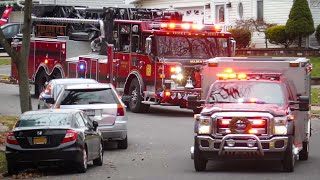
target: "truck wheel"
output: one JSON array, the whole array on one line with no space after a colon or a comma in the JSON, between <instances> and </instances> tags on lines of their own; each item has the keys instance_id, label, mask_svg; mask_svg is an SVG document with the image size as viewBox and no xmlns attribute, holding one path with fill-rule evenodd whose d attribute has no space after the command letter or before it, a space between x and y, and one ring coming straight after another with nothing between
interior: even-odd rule
<instances>
[{"instance_id":1,"label":"truck wheel","mask_svg":"<svg viewBox=\"0 0 320 180\"><path fill-rule=\"evenodd\" d=\"M145 105L141 103L142 99L142 97L140 93L140 85L137 79L133 79L130 85L129 92L130 99L129 104L129 108L132 112L137 113L143 112L146 105Z\"/></svg>"},{"instance_id":2,"label":"truck wheel","mask_svg":"<svg viewBox=\"0 0 320 180\"><path fill-rule=\"evenodd\" d=\"M295 154L293 152L293 138L291 135L288 140L288 143L286 151L284 153L284 157L282 161L283 170L286 172L293 172L294 170L295 158Z\"/></svg>"},{"instance_id":3,"label":"truck wheel","mask_svg":"<svg viewBox=\"0 0 320 180\"><path fill-rule=\"evenodd\" d=\"M203 157L201 152L199 148L199 145L195 137L194 150L194 164L195 170L198 172L203 171L207 168L206 167L208 160Z\"/></svg>"},{"instance_id":4,"label":"truck wheel","mask_svg":"<svg viewBox=\"0 0 320 180\"><path fill-rule=\"evenodd\" d=\"M309 142L303 142L303 148L299 153L299 160L306 161L304 160L308 160L309 150Z\"/></svg>"},{"instance_id":5,"label":"truck wheel","mask_svg":"<svg viewBox=\"0 0 320 180\"><path fill-rule=\"evenodd\" d=\"M42 70L36 78L35 87L35 97L39 97L40 93L44 90L44 86L47 81L49 81L49 77L43 69L43 72Z\"/></svg>"}]
</instances>

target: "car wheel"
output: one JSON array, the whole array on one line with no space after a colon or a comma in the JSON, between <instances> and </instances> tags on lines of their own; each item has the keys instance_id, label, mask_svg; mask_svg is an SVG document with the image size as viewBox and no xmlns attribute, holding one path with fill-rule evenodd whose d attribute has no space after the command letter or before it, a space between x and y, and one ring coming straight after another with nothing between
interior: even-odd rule
<instances>
[{"instance_id":1,"label":"car wheel","mask_svg":"<svg viewBox=\"0 0 320 180\"><path fill-rule=\"evenodd\" d=\"M99 149L99 157L97 159L93 160L93 164L97 166L102 166L103 164L103 144L104 143L100 142Z\"/></svg>"},{"instance_id":2,"label":"car wheel","mask_svg":"<svg viewBox=\"0 0 320 180\"><path fill-rule=\"evenodd\" d=\"M11 175L17 174L18 173L18 169L17 165L16 165L12 163L8 162L7 165L8 174Z\"/></svg>"},{"instance_id":3,"label":"car wheel","mask_svg":"<svg viewBox=\"0 0 320 180\"><path fill-rule=\"evenodd\" d=\"M81 160L79 163L79 167L78 169L79 173L85 173L87 170L87 164L88 164L87 160L88 160L86 148L83 148Z\"/></svg>"},{"instance_id":4,"label":"car wheel","mask_svg":"<svg viewBox=\"0 0 320 180\"><path fill-rule=\"evenodd\" d=\"M309 142L303 142L303 148L299 153L299 160L306 161L304 160L308 160L309 150Z\"/></svg>"},{"instance_id":5,"label":"car wheel","mask_svg":"<svg viewBox=\"0 0 320 180\"><path fill-rule=\"evenodd\" d=\"M140 113L144 111L145 110L145 106L148 106L144 104L142 104L142 97L140 93L140 85L137 79L135 79L137 78L133 79L130 85L129 92L130 100L128 104L129 104L129 108L132 112L136 113Z\"/></svg>"},{"instance_id":6,"label":"car wheel","mask_svg":"<svg viewBox=\"0 0 320 180\"><path fill-rule=\"evenodd\" d=\"M283 159L282 162L283 170L286 172L293 172L294 170L295 158L295 154L293 152L293 139L291 135L288 140L288 143L287 148L284 154L285 154Z\"/></svg>"},{"instance_id":7,"label":"car wheel","mask_svg":"<svg viewBox=\"0 0 320 180\"><path fill-rule=\"evenodd\" d=\"M128 145L128 139L127 136L124 140L118 141L118 149L127 149Z\"/></svg>"},{"instance_id":8,"label":"car wheel","mask_svg":"<svg viewBox=\"0 0 320 180\"><path fill-rule=\"evenodd\" d=\"M194 164L195 170L198 172L203 171L207 168L206 167L208 160L203 157L201 152L199 148L199 143L198 145L197 139L195 139L194 148Z\"/></svg>"},{"instance_id":9,"label":"car wheel","mask_svg":"<svg viewBox=\"0 0 320 180\"><path fill-rule=\"evenodd\" d=\"M41 71L39 75L37 76L35 84L35 97L39 97L40 93L44 90L45 86L44 88L46 82L49 81L49 77L45 71L43 71L45 70Z\"/></svg>"}]
</instances>

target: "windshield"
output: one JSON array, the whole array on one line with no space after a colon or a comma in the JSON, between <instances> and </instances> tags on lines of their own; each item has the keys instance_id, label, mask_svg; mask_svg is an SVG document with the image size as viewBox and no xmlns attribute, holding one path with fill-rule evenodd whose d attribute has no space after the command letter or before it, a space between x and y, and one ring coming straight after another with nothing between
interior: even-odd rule
<instances>
[{"instance_id":1,"label":"windshield","mask_svg":"<svg viewBox=\"0 0 320 180\"><path fill-rule=\"evenodd\" d=\"M208 59L214 57L225 56L229 56L228 52L228 48L227 38L209 37L193 37L173 36L158 36L158 47L159 51L158 55L159 57L174 58L191 58Z\"/></svg>"},{"instance_id":2,"label":"windshield","mask_svg":"<svg viewBox=\"0 0 320 180\"><path fill-rule=\"evenodd\" d=\"M281 86L279 83L269 82L256 82L240 81L235 82L219 82L215 83L211 89L209 96L207 99L207 103L246 103L267 104L275 104L281 106L285 106L285 97Z\"/></svg>"},{"instance_id":3,"label":"windshield","mask_svg":"<svg viewBox=\"0 0 320 180\"><path fill-rule=\"evenodd\" d=\"M109 89L81 89L69 90L65 90L65 91L62 98L61 105L77 105L96 104L117 104L115 97L111 88L107 88Z\"/></svg>"},{"instance_id":4,"label":"windshield","mask_svg":"<svg viewBox=\"0 0 320 180\"><path fill-rule=\"evenodd\" d=\"M68 115L68 114L64 113L66 114L37 114L23 115L18 122L17 121L16 127L29 127L48 126L70 126L71 122L71 120Z\"/></svg>"}]
</instances>

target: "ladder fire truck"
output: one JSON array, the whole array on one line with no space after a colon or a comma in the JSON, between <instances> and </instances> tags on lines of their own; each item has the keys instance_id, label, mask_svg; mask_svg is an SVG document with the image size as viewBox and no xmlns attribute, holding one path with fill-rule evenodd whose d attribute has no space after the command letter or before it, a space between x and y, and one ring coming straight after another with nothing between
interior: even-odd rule
<instances>
[{"instance_id":1,"label":"ladder fire truck","mask_svg":"<svg viewBox=\"0 0 320 180\"><path fill-rule=\"evenodd\" d=\"M218 25L208 25L182 21L182 14L173 9L162 10L156 9L126 8L104 8L96 9L83 7L48 5L34 5L33 10L33 28L34 36L31 41L28 65L30 82L35 89L35 95L39 95L43 89L45 82L55 78L91 78L106 83L112 83L121 94L123 100L133 112L146 112L151 105L174 105L186 109L188 95L199 95L201 91L201 80L200 69L204 60L214 57L232 56L235 48L235 43L228 32L224 32L222 27ZM13 45L18 51L21 46L21 41L15 40ZM17 79L17 71L12 65L12 78Z\"/></svg>"}]
</instances>

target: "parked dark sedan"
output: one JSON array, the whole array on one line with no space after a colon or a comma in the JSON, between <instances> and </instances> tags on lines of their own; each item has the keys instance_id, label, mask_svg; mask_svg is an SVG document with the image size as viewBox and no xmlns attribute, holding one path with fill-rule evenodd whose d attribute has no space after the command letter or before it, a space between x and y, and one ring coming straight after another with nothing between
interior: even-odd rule
<instances>
[{"instance_id":1,"label":"parked dark sedan","mask_svg":"<svg viewBox=\"0 0 320 180\"><path fill-rule=\"evenodd\" d=\"M86 172L88 161L93 161L93 164L101 166L103 163L103 146L101 134L97 129L98 123L89 119L82 111L73 109L47 109L49 110L31 111L22 114L15 127L7 136L6 151L6 155L8 171L9 174L14 174L23 168L31 166L39 166L55 164L70 164L82 173Z\"/></svg>"}]
</instances>

